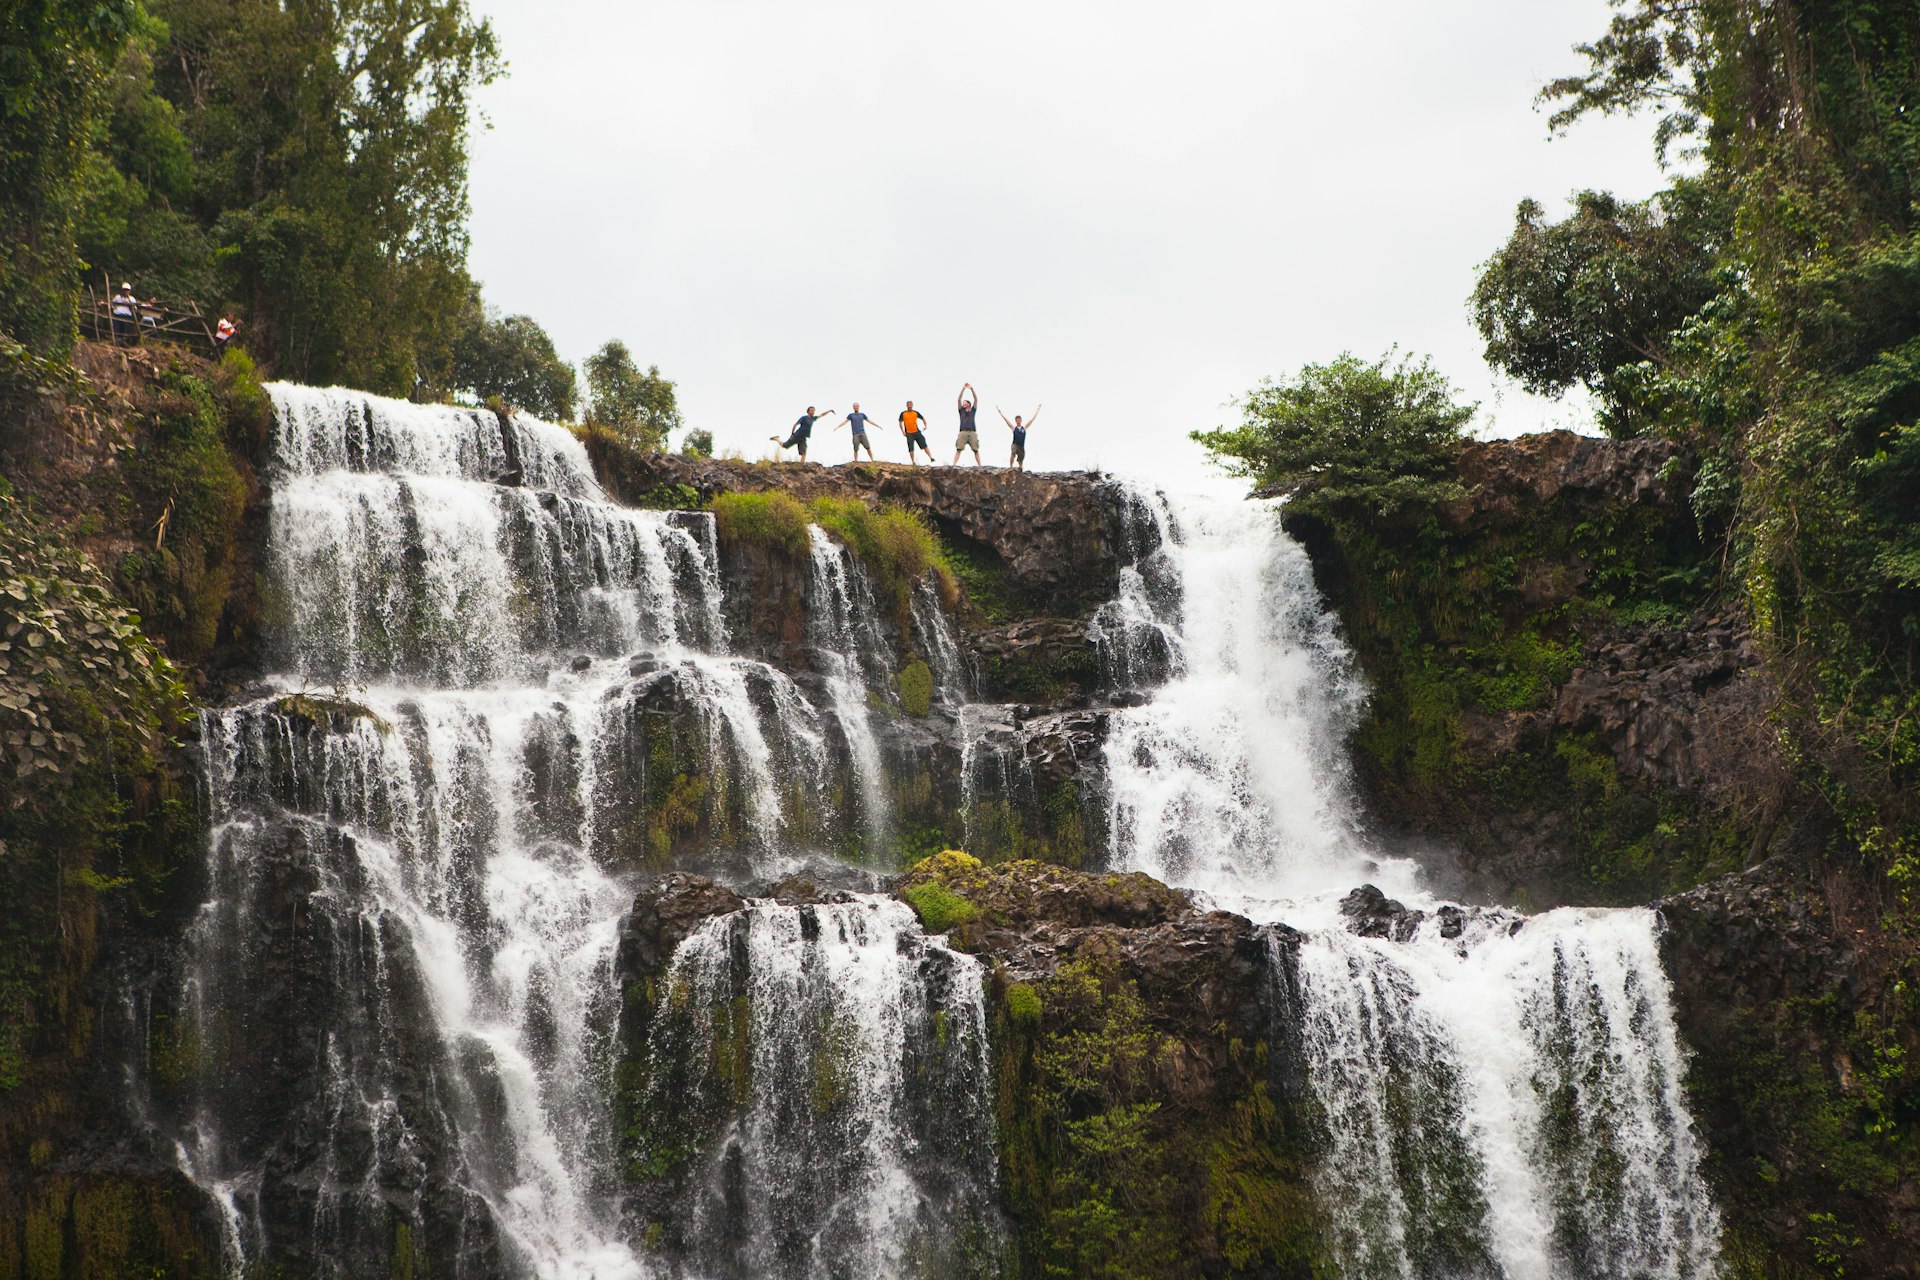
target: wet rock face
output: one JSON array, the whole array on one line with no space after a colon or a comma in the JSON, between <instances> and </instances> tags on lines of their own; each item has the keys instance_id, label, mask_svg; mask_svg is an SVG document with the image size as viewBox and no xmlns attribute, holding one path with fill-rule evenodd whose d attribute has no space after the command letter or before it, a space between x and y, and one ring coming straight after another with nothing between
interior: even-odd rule
<instances>
[{"instance_id":1,"label":"wet rock face","mask_svg":"<svg viewBox=\"0 0 1920 1280\"><path fill-rule=\"evenodd\" d=\"M1357 936L1389 939L1396 942L1406 942L1412 938L1426 917L1426 912L1409 909L1396 900L1389 899L1375 885L1362 885L1348 894L1340 903L1340 912L1349 921L1349 927Z\"/></svg>"},{"instance_id":2,"label":"wet rock face","mask_svg":"<svg viewBox=\"0 0 1920 1280\"><path fill-rule=\"evenodd\" d=\"M1775 693L1763 671L1746 622L1735 614L1705 619L1689 629L1623 634L1602 644L1589 664L1577 669L1559 691L1549 718L1552 728L1594 733L1607 745L1623 773L1668 788L1702 788L1718 796L1730 796L1773 781L1784 784L1787 769L1768 719Z\"/></svg>"},{"instance_id":3,"label":"wet rock face","mask_svg":"<svg viewBox=\"0 0 1920 1280\"><path fill-rule=\"evenodd\" d=\"M666 453L641 454L590 441L595 468L616 500L643 505L656 493L691 490L704 500L718 493L779 489L805 501L819 496L852 497L899 505L925 513L943 532L964 538L996 555L1020 588L1094 603L1111 595L1117 569L1118 531L1110 484L1097 473L1018 473L999 467L915 467L892 463L826 466L785 464L768 467L713 459L689 459ZM825 442L816 441L816 458L828 458Z\"/></svg>"},{"instance_id":4,"label":"wet rock face","mask_svg":"<svg viewBox=\"0 0 1920 1280\"><path fill-rule=\"evenodd\" d=\"M1862 1122L1878 1108L1900 1110L1909 1072L1887 1073L1889 1044L1899 1044L1900 976L1912 963L1879 928L1880 906L1838 875L1778 857L1761 866L1661 901L1662 947L1681 1035L1691 1052L1687 1085L1693 1113L1708 1150L1724 1216L1736 1224L1757 1256L1805 1259L1817 1235L1848 1274L1909 1278L1920 1275L1920 1183L1894 1143Z\"/></svg>"},{"instance_id":5,"label":"wet rock face","mask_svg":"<svg viewBox=\"0 0 1920 1280\"><path fill-rule=\"evenodd\" d=\"M920 911L928 929L950 926L949 941L957 949L999 962L1013 981L1041 980L1076 958L1096 957L1120 964L1164 1017L1199 1025L1225 1018L1252 1034L1267 960L1266 944L1250 921L1231 913L1200 911L1188 895L1141 873L1086 873L1029 860L985 865L965 854L950 851L919 864L897 880L894 892ZM943 917L938 910L953 897L966 905Z\"/></svg>"},{"instance_id":6,"label":"wet rock face","mask_svg":"<svg viewBox=\"0 0 1920 1280\"><path fill-rule=\"evenodd\" d=\"M660 877L640 890L622 927L618 955L619 971L625 981L641 980L659 970L670 959L675 949L706 919L742 909L746 902L739 894L706 876L675 873Z\"/></svg>"},{"instance_id":7,"label":"wet rock face","mask_svg":"<svg viewBox=\"0 0 1920 1280\"><path fill-rule=\"evenodd\" d=\"M995 1033L994 1081L1005 1192L1022 1258L1020 1273L1307 1278L1321 1253L1303 1129L1290 1097L1299 1064L1292 1053L1273 992L1287 987L1299 939L1290 929L1257 927L1238 915L1198 910L1187 895L1141 875L1087 874L1029 861L984 865L966 854L949 850L902 875L894 891L918 911L928 929L946 928L949 945L988 962ZM1121 1205L1130 1229L1120 1242L1057 1228L1062 1204ZM1110 1145L1096 1135L1125 1134Z\"/></svg>"},{"instance_id":8,"label":"wet rock face","mask_svg":"<svg viewBox=\"0 0 1920 1280\"><path fill-rule=\"evenodd\" d=\"M1686 452L1675 442L1647 439L1623 441L1584 436L1560 429L1506 440L1469 442L1461 449L1455 473L1468 492L1443 512L1448 522L1460 530L1523 524L1536 518L1542 505L1564 501L1595 501L1624 504L1659 503L1669 499L1672 464Z\"/></svg>"}]
</instances>

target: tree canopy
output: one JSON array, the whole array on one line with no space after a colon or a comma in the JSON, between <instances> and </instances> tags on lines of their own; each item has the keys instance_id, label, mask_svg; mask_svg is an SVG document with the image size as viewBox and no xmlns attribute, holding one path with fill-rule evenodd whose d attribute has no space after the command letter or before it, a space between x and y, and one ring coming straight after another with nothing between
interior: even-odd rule
<instances>
[{"instance_id":1,"label":"tree canopy","mask_svg":"<svg viewBox=\"0 0 1920 1280\"><path fill-rule=\"evenodd\" d=\"M641 372L626 345L617 339L609 341L584 362L588 393L586 417L588 424L613 432L632 445L647 450L664 449L669 434L682 426L673 382L663 377L656 365Z\"/></svg>"},{"instance_id":2,"label":"tree canopy","mask_svg":"<svg viewBox=\"0 0 1920 1280\"><path fill-rule=\"evenodd\" d=\"M576 399L575 370L559 357L548 334L533 318L523 315L500 317L484 314L477 299L453 341L452 388L483 402L496 397L508 405L552 421L570 421L574 415Z\"/></svg>"},{"instance_id":3,"label":"tree canopy","mask_svg":"<svg viewBox=\"0 0 1920 1280\"><path fill-rule=\"evenodd\" d=\"M1726 195L1702 181L1684 181L1646 201L1626 203L1605 192L1581 191L1574 198L1574 213L1557 223L1544 221L1542 206L1530 199L1520 204L1512 237L1482 268L1472 298L1473 319L1486 342L1485 359L1535 393L1556 395L1580 383L1595 395L1606 430L1617 436L1633 435L1649 424L1648 380L1670 364L1674 333L1717 292L1716 257L1730 230Z\"/></svg>"},{"instance_id":4,"label":"tree canopy","mask_svg":"<svg viewBox=\"0 0 1920 1280\"><path fill-rule=\"evenodd\" d=\"M1451 384L1426 361L1389 354L1370 362L1346 353L1326 364L1306 364L1294 377L1264 382L1241 402L1244 413L1240 426L1192 433L1231 474L1251 478L1258 488L1310 505L1357 501L1384 515L1410 506L1444 501L1460 491L1446 473L1476 406L1457 404Z\"/></svg>"},{"instance_id":5,"label":"tree canopy","mask_svg":"<svg viewBox=\"0 0 1920 1280\"><path fill-rule=\"evenodd\" d=\"M1587 192L1566 221L1542 224L1536 205L1524 205L1513 239L1484 267L1474 301L1491 359L1535 389L1553 391L1582 381L1599 395L1609 428L1677 437L1702 451L1695 508L1725 539L1725 560L1789 693L1791 731L1863 850L1880 855L1902 884L1920 877L1920 612L1920 214L1920 33L1912 4L1880 0L1808 0L1791 6L1754 0L1616 0L1608 31L1579 49L1587 66L1542 89L1557 129L1594 113L1653 111L1662 155L1684 145L1700 171L1640 207Z\"/></svg>"},{"instance_id":6,"label":"tree canopy","mask_svg":"<svg viewBox=\"0 0 1920 1280\"><path fill-rule=\"evenodd\" d=\"M0 209L10 261L0 303L0 324L45 354L58 354L69 339L79 281L105 284L105 273L134 282L142 295L236 309L252 351L281 376L316 382L344 382L395 395L441 395L451 386L454 322L475 287L467 272L467 149L472 93L503 70L493 33L461 0L158 0L60 5L35 1L10 7L0 46L7 90L0 146Z\"/></svg>"}]
</instances>

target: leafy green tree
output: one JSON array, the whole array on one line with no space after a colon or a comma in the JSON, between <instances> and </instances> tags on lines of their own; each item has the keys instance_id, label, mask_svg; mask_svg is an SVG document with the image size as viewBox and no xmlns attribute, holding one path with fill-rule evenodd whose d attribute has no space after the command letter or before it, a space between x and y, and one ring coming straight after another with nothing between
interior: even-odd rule
<instances>
[{"instance_id":1,"label":"leafy green tree","mask_svg":"<svg viewBox=\"0 0 1920 1280\"><path fill-rule=\"evenodd\" d=\"M636 447L650 451L664 448L668 435L682 426L673 382L662 377L656 365L641 373L625 343L611 339L584 363L588 393L586 418L589 424L610 430Z\"/></svg>"},{"instance_id":2,"label":"leafy green tree","mask_svg":"<svg viewBox=\"0 0 1920 1280\"><path fill-rule=\"evenodd\" d=\"M681 451L683 456L691 458L710 458L713 454L714 444L712 432L705 429L697 429L688 432L683 440Z\"/></svg>"},{"instance_id":3,"label":"leafy green tree","mask_svg":"<svg viewBox=\"0 0 1920 1280\"><path fill-rule=\"evenodd\" d=\"M284 376L319 382L341 381L396 395L439 394L451 385L453 324L474 288L466 270L467 156L471 93L497 76L501 67L491 26L474 18L462 0L154 0L167 33L152 62L154 90L173 107L196 162L189 210L213 242L223 293L243 306L249 343Z\"/></svg>"},{"instance_id":4,"label":"leafy green tree","mask_svg":"<svg viewBox=\"0 0 1920 1280\"><path fill-rule=\"evenodd\" d=\"M1708 182L1685 180L1645 202L1624 202L1605 192L1578 192L1573 213L1559 223L1546 222L1536 201L1522 201L1511 238L1482 268L1472 298L1473 320L1486 342L1485 358L1533 392L1555 396L1580 383L1598 398L1603 426L1616 437L1636 434L1649 423L1648 378L1669 364L1673 334L1719 290L1715 260L1731 229L1724 194Z\"/></svg>"},{"instance_id":5,"label":"leafy green tree","mask_svg":"<svg viewBox=\"0 0 1920 1280\"><path fill-rule=\"evenodd\" d=\"M1695 507L1711 506L1725 522L1730 581L1739 583L1786 700L1783 714L1800 753L1854 839L1909 897L1920 892L1920 509L1920 439L1911 428L1920 417L1920 36L1911 2L1808 0L1792 5L1746 0L1620 0L1605 35L1582 48L1587 67L1544 88L1558 128L1591 113L1658 112L1662 147L1684 139L1701 161L1704 179L1730 194L1730 231L1720 251L1719 290L1675 334L1647 391L1664 431L1708 444Z\"/></svg>"},{"instance_id":6,"label":"leafy green tree","mask_svg":"<svg viewBox=\"0 0 1920 1280\"><path fill-rule=\"evenodd\" d=\"M475 299L473 312L453 343L453 386L483 401L495 396L512 406L549 420L566 421L573 418L576 400L576 378L573 368L559 357L548 334L536 321L525 315L500 317L484 314Z\"/></svg>"},{"instance_id":7,"label":"leafy green tree","mask_svg":"<svg viewBox=\"0 0 1920 1280\"><path fill-rule=\"evenodd\" d=\"M1294 378L1266 381L1244 399L1241 426L1191 433L1231 474L1252 479L1259 490L1289 496L1297 505L1320 507L1337 502L1359 502L1381 514L1448 500L1460 491L1447 471L1477 406L1456 404L1452 385L1426 361L1389 354L1369 363L1347 352L1328 364L1306 364Z\"/></svg>"},{"instance_id":8,"label":"leafy green tree","mask_svg":"<svg viewBox=\"0 0 1920 1280\"><path fill-rule=\"evenodd\" d=\"M0 329L37 355L63 357L73 341L79 267L74 240L74 221L88 160L88 148L105 95L105 78L123 50L139 14L133 0L10 0L0 11Z\"/></svg>"},{"instance_id":9,"label":"leafy green tree","mask_svg":"<svg viewBox=\"0 0 1920 1280\"><path fill-rule=\"evenodd\" d=\"M142 295L212 307L219 297L212 243L205 228L190 213L197 171L177 110L155 90L152 74L154 54L167 42L167 26L143 10L118 61L104 83L105 108L96 121L86 162L75 232L91 285L110 291L117 279L133 280Z\"/></svg>"}]
</instances>

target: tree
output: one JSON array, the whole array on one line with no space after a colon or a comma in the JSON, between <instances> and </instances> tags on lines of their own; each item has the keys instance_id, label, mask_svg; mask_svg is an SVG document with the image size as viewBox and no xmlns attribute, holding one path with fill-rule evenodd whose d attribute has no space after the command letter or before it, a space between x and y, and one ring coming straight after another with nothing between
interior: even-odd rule
<instances>
[{"instance_id":1,"label":"tree","mask_svg":"<svg viewBox=\"0 0 1920 1280\"><path fill-rule=\"evenodd\" d=\"M139 15L133 0L99 0L81 5L54 0L10 0L0 15L0 329L38 355L64 358L73 341L78 268L73 229L91 136L100 110L106 73L115 63Z\"/></svg>"},{"instance_id":2,"label":"tree","mask_svg":"<svg viewBox=\"0 0 1920 1280\"><path fill-rule=\"evenodd\" d=\"M573 417L576 400L576 377L572 367L559 358L549 336L537 322L525 315L500 317L484 314L476 298L468 322L453 341L453 387L483 401L495 396L509 405L550 420L565 421Z\"/></svg>"},{"instance_id":3,"label":"tree","mask_svg":"<svg viewBox=\"0 0 1920 1280\"><path fill-rule=\"evenodd\" d=\"M683 456L691 458L710 458L713 454L714 443L712 432L705 429L698 429L688 432L683 441L681 451Z\"/></svg>"},{"instance_id":4,"label":"tree","mask_svg":"<svg viewBox=\"0 0 1920 1280\"><path fill-rule=\"evenodd\" d=\"M662 377L656 365L641 373L624 342L612 339L584 363L588 391L587 422L617 434L637 448L650 451L662 449L670 432L680 429L682 422L677 406L674 383Z\"/></svg>"},{"instance_id":5,"label":"tree","mask_svg":"<svg viewBox=\"0 0 1920 1280\"><path fill-rule=\"evenodd\" d=\"M152 59L152 87L171 107L196 161L190 195L180 204L210 239L223 293L243 306L249 343L284 376L315 382L340 381L399 396L440 394L452 378L452 324L474 288L467 272L467 152L471 93L502 70L492 29L472 16L464 0L152 0L167 35ZM144 156L113 153L123 177L145 183Z\"/></svg>"},{"instance_id":6,"label":"tree","mask_svg":"<svg viewBox=\"0 0 1920 1280\"><path fill-rule=\"evenodd\" d=\"M1920 875L1920 483L1920 220L1920 36L1911 2L1809 0L1791 5L1754 0L1618 0L1607 33L1581 49L1587 68L1544 87L1558 129L1591 112L1659 111L1661 146L1683 137L1696 145L1704 182L1725 193L1729 209L1715 292L1674 334L1646 389L1661 431L1706 443L1694 504L1724 525L1728 582L1739 584L1782 695L1782 722L1853 839L1913 901Z\"/></svg>"},{"instance_id":7,"label":"tree","mask_svg":"<svg viewBox=\"0 0 1920 1280\"><path fill-rule=\"evenodd\" d=\"M1264 382L1243 401L1244 417L1241 426L1191 433L1231 474L1252 479L1260 490L1287 495L1297 504L1320 507L1336 502L1360 502L1381 514L1447 500L1460 491L1446 473L1477 406L1455 404L1452 385L1424 360L1390 354L1370 363L1347 353L1327 364L1308 364L1292 379Z\"/></svg>"},{"instance_id":8,"label":"tree","mask_svg":"<svg viewBox=\"0 0 1920 1280\"><path fill-rule=\"evenodd\" d=\"M1483 265L1472 298L1473 319L1486 343L1485 358L1533 392L1555 396L1581 382L1599 399L1603 426L1614 436L1633 436L1648 425L1652 410L1644 402L1648 373L1668 365L1673 333L1719 290L1714 263L1732 228L1725 194L1709 182L1686 180L1644 202L1630 203L1603 192L1578 192L1573 214L1558 223L1544 222L1539 204L1523 200L1510 240Z\"/></svg>"}]
</instances>

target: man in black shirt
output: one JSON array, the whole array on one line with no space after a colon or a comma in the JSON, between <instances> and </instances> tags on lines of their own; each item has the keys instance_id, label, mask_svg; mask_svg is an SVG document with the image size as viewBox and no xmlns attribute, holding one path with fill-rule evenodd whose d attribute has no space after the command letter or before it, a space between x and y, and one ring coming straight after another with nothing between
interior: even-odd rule
<instances>
[{"instance_id":1,"label":"man in black shirt","mask_svg":"<svg viewBox=\"0 0 1920 1280\"><path fill-rule=\"evenodd\" d=\"M780 445L783 450L789 447L797 447L800 462L806 462L807 444L813 424L820 417L831 415L834 411L829 409L823 414L816 413L814 406L809 405L804 413L795 422L788 438L784 442L778 435L770 436L771 440Z\"/></svg>"},{"instance_id":2,"label":"man in black shirt","mask_svg":"<svg viewBox=\"0 0 1920 1280\"><path fill-rule=\"evenodd\" d=\"M976 425L977 395L969 382L964 384L958 399L958 408L960 423L953 463L957 466L963 449L972 448L976 466L982 462ZM973 392L975 399L968 398L968 392Z\"/></svg>"}]
</instances>

